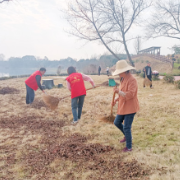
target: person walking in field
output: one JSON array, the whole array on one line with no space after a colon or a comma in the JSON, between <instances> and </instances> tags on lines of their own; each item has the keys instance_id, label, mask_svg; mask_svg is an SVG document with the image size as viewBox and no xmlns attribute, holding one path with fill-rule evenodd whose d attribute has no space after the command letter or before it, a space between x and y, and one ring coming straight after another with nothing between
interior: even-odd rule
<instances>
[{"instance_id":1,"label":"person walking in field","mask_svg":"<svg viewBox=\"0 0 180 180\"><path fill-rule=\"evenodd\" d=\"M107 76L109 76L109 67L106 68Z\"/></svg>"},{"instance_id":2,"label":"person walking in field","mask_svg":"<svg viewBox=\"0 0 180 180\"><path fill-rule=\"evenodd\" d=\"M152 88L152 71L150 65L150 63L148 62L146 67L143 68L144 76L145 79L146 77L147 75L147 77L151 83L150 84L150 88ZM143 83L143 87L145 88L145 83Z\"/></svg>"},{"instance_id":3,"label":"person walking in field","mask_svg":"<svg viewBox=\"0 0 180 180\"><path fill-rule=\"evenodd\" d=\"M131 74L129 70L134 69L136 69L128 64L125 60L121 60L116 63L116 69L114 73L112 74L113 76L118 75L120 78L120 83L121 81L119 88L115 87L114 92L119 95L118 96L112 103L113 107L118 101L118 108L116 117L114 121L114 125L123 133L124 137L120 142L121 143L122 143L126 142L126 146L123 150L123 152L133 151L132 150L132 141L131 128L135 114L139 109L139 104L137 96L138 89L138 85L136 80Z\"/></svg>"},{"instance_id":4,"label":"person walking in field","mask_svg":"<svg viewBox=\"0 0 180 180\"><path fill-rule=\"evenodd\" d=\"M84 81L86 81L90 82L93 87L95 88L95 86L94 82L89 76L76 72L76 69L74 67L70 66L69 68L68 66L67 72L69 76L66 79L67 84L67 88L71 91L71 105L73 117L73 121L72 124L74 124L78 122L80 120L83 106L85 97L86 95L86 91L84 83Z\"/></svg>"},{"instance_id":5,"label":"person walking in field","mask_svg":"<svg viewBox=\"0 0 180 180\"><path fill-rule=\"evenodd\" d=\"M101 68L99 65L98 70L98 74L100 77Z\"/></svg>"},{"instance_id":6,"label":"person walking in field","mask_svg":"<svg viewBox=\"0 0 180 180\"><path fill-rule=\"evenodd\" d=\"M35 95L34 90L35 92L38 88L44 93L45 93L41 85L41 79L42 75L44 75L46 71L46 69L44 68L40 68L40 70L34 72L30 77L25 80L27 94L26 92L26 104L31 104L34 100Z\"/></svg>"}]
</instances>

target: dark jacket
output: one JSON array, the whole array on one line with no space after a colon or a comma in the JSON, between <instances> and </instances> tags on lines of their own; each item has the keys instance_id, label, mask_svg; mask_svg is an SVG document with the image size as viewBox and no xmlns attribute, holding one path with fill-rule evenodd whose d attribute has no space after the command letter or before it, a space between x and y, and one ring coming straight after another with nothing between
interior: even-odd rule
<instances>
[{"instance_id":1,"label":"dark jacket","mask_svg":"<svg viewBox=\"0 0 180 180\"><path fill-rule=\"evenodd\" d=\"M146 66L143 70L144 73L144 78L145 78L145 72L146 72L147 77L150 77L151 78L152 77L152 71L150 66ZM144 71L145 70L145 71Z\"/></svg>"}]
</instances>

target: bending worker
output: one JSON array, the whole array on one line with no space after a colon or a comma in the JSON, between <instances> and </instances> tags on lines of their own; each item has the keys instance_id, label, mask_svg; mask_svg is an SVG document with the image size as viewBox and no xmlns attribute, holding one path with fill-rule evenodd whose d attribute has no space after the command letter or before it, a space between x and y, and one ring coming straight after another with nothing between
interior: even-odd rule
<instances>
[{"instance_id":1,"label":"bending worker","mask_svg":"<svg viewBox=\"0 0 180 180\"><path fill-rule=\"evenodd\" d=\"M41 81L40 83L42 75L44 75L46 71L46 69L44 68L40 68L40 70L34 72L30 77L25 80L26 88L27 92L26 97L26 104L31 104L34 100L35 95L34 90L35 92L38 88L38 86L40 90L44 93L44 91L41 85Z\"/></svg>"}]
</instances>

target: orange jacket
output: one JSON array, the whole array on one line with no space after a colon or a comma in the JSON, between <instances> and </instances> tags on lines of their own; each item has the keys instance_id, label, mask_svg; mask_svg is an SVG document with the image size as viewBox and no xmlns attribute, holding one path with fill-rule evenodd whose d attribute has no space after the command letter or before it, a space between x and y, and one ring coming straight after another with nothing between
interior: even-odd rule
<instances>
[{"instance_id":1,"label":"orange jacket","mask_svg":"<svg viewBox=\"0 0 180 180\"><path fill-rule=\"evenodd\" d=\"M117 114L121 115L125 115L135 113L139 110L139 104L137 96L138 89L138 85L136 80L130 73L126 75L126 76L121 83L119 87L119 90L124 92L125 93L126 93L125 97L119 96L119 98Z\"/></svg>"}]
</instances>

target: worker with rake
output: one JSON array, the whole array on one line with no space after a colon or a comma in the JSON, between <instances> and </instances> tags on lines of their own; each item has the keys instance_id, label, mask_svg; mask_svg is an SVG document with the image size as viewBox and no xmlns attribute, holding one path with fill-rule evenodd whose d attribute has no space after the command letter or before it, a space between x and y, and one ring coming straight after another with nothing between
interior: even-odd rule
<instances>
[{"instance_id":1,"label":"worker with rake","mask_svg":"<svg viewBox=\"0 0 180 180\"><path fill-rule=\"evenodd\" d=\"M144 78L146 79L147 78L149 82L144 81L143 84L144 89L145 87L145 85L148 84L152 90L153 86L152 88L152 71L150 66L150 62L148 62L146 67L143 68L144 74Z\"/></svg>"},{"instance_id":2,"label":"worker with rake","mask_svg":"<svg viewBox=\"0 0 180 180\"><path fill-rule=\"evenodd\" d=\"M118 97L112 102L112 106L114 106L118 100L118 108L116 117L114 121L115 126L120 130L121 130L124 135L124 138L119 142L122 143L126 142L126 146L123 150L123 152L133 151L132 150L132 141L131 128L134 117L136 113L139 109L139 104L137 96L138 89L138 85L136 79L131 75L130 70L135 68L131 66L124 60L121 60L116 63L116 69L113 75L119 75L120 79L120 84L119 88L115 87L114 89L114 93L118 94Z\"/></svg>"},{"instance_id":3,"label":"worker with rake","mask_svg":"<svg viewBox=\"0 0 180 180\"><path fill-rule=\"evenodd\" d=\"M84 83L84 81L89 81L94 88L95 88L95 86L94 82L89 76L76 72L76 69L74 67L70 66L69 68L68 66L67 72L69 76L66 79L67 84L67 88L71 91L71 105L73 117L73 121L72 124L75 124L80 120L85 96L86 96L86 91Z\"/></svg>"},{"instance_id":4,"label":"worker with rake","mask_svg":"<svg viewBox=\"0 0 180 180\"><path fill-rule=\"evenodd\" d=\"M27 94L26 95L26 104L31 104L34 100L35 95L34 90L35 92L38 88L38 86L40 90L44 93L44 91L42 87L40 82L41 80L42 75L44 75L46 71L46 69L44 68L40 68L40 70L34 72L30 77L25 80Z\"/></svg>"}]
</instances>

